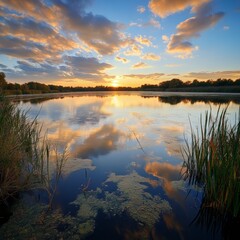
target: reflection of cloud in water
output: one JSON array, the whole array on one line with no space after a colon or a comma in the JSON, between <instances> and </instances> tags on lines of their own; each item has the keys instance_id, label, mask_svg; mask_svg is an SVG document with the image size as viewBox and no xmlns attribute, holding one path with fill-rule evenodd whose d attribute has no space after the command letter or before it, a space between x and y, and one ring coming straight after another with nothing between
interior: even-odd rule
<instances>
[{"instance_id":1,"label":"reflection of cloud in water","mask_svg":"<svg viewBox=\"0 0 240 240\"><path fill-rule=\"evenodd\" d=\"M179 180L181 167L180 165L175 166L171 164L165 162L159 163L161 162L150 162L146 164L145 168L146 172L147 172L157 177L166 179L169 181Z\"/></svg>"},{"instance_id":2,"label":"reflection of cloud in water","mask_svg":"<svg viewBox=\"0 0 240 240\"><path fill-rule=\"evenodd\" d=\"M149 125L153 124L154 120L151 118L147 118L146 114L141 113L137 112L132 112L132 113L131 115L136 118L138 119L138 120L141 124L147 126L145 125Z\"/></svg>"},{"instance_id":3,"label":"reflection of cloud in water","mask_svg":"<svg viewBox=\"0 0 240 240\"><path fill-rule=\"evenodd\" d=\"M72 158L73 159L68 159L65 164L63 170L63 174L66 175L67 175L73 172L78 170L83 169L95 170L96 167L92 165L92 160L88 159Z\"/></svg>"},{"instance_id":4,"label":"reflection of cloud in water","mask_svg":"<svg viewBox=\"0 0 240 240\"><path fill-rule=\"evenodd\" d=\"M166 213L168 214L164 214L163 219L166 225L169 230L174 230L178 233L179 237L179 239L184 239L183 234L182 235L183 228L180 223L176 220L173 214L170 214Z\"/></svg>"},{"instance_id":5,"label":"reflection of cloud in water","mask_svg":"<svg viewBox=\"0 0 240 240\"><path fill-rule=\"evenodd\" d=\"M124 133L118 130L112 125L105 125L100 128L100 129L93 133L89 135L89 137L85 139L83 143L82 143L78 146L74 146L74 156L77 156L83 158L96 157L110 153L112 151L117 149L120 138L124 136Z\"/></svg>"},{"instance_id":6,"label":"reflection of cloud in water","mask_svg":"<svg viewBox=\"0 0 240 240\"><path fill-rule=\"evenodd\" d=\"M172 156L182 157L181 152L181 145L183 141L184 126L178 126L174 125L172 126L163 126L156 130L160 133L159 143L162 142L164 143L168 155Z\"/></svg>"},{"instance_id":7,"label":"reflection of cloud in water","mask_svg":"<svg viewBox=\"0 0 240 240\"><path fill-rule=\"evenodd\" d=\"M183 180L179 180L180 176L181 166L179 165L174 166L174 165L168 163L162 162L164 163L156 162L150 162L152 163L147 163L145 167L145 171L150 174L163 180L162 186L167 195L171 198L174 199L180 203L184 200L182 196L179 192L180 189L185 191L184 184Z\"/></svg>"},{"instance_id":8,"label":"reflection of cloud in water","mask_svg":"<svg viewBox=\"0 0 240 240\"><path fill-rule=\"evenodd\" d=\"M94 103L87 104L77 107L75 115L70 118L70 122L74 123L75 124L84 124L88 123L93 124L97 124L100 120L105 118L110 115L109 113L105 112L102 110L103 102L92 102Z\"/></svg>"}]
</instances>

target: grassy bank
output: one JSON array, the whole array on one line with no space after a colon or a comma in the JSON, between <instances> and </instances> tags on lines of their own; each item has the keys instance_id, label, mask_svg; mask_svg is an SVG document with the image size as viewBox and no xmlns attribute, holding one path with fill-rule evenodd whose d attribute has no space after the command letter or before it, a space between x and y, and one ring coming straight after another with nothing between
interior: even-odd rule
<instances>
[{"instance_id":1,"label":"grassy bank","mask_svg":"<svg viewBox=\"0 0 240 240\"><path fill-rule=\"evenodd\" d=\"M223 109L219 108L215 117L211 111L207 112L204 117L201 116L200 126L199 130L195 131L192 129L190 142L186 142L186 146L183 150L184 161L183 168L183 177L188 180L189 184L194 185L199 185L203 187L203 198L204 200L203 207L215 209L223 215L230 215L234 217L240 217L240 207L239 203L240 199L240 113L238 116L234 124L231 125L227 117L227 108Z\"/></svg>"}]
</instances>

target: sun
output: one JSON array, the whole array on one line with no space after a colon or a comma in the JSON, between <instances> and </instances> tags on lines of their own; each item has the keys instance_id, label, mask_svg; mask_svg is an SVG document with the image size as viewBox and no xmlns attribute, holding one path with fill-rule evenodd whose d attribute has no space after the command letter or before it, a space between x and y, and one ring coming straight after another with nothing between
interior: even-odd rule
<instances>
[{"instance_id":1,"label":"sun","mask_svg":"<svg viewBox=\"0 0 240 240\"><path fill-rule=\"evenodd\" d=\"M114 87L119 87L119 83L118 80L114 79L111 83L111 86Z\"/></svg>"}]
</instances>

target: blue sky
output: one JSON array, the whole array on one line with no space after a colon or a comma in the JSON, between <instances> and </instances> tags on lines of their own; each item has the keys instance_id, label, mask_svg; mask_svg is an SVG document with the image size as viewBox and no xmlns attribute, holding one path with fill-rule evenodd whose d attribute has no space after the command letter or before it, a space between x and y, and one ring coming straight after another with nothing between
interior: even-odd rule
<instances>
[{"instance_id":1,"label":"blue sky","mask_svg":"<svg viewBox=\"0 0 240 240\"><path fill-rule=\"evenodd\" d=\"M98 85L119 86L139 86L143 84L155 84L174 78L179 78L185 81L196 79L201 80L224 78L230 78L234 80L240 77L240 49L239 45L240 33L240 0L234 0L140 0L50 0L0 0L0 70L6 73L7 81L23 83L31 81L72 86L94 86Z\"/></svg>"}]
</instances>

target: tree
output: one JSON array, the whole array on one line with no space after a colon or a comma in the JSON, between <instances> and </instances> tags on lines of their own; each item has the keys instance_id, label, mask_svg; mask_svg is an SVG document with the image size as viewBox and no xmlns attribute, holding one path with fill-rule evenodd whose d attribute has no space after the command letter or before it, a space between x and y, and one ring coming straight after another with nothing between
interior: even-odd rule
<instances>
[{"instance_id":1,"label":"tree","mask_svg":"<svg viewBox=\"0 0 240 240\"><path fill-rule=\"evenodd\" d=\"M6 76L4 72L0 72L0 91L4 89L4 88L7 84L7 81L5 80Z\"/></svg>"}]
</instances>

